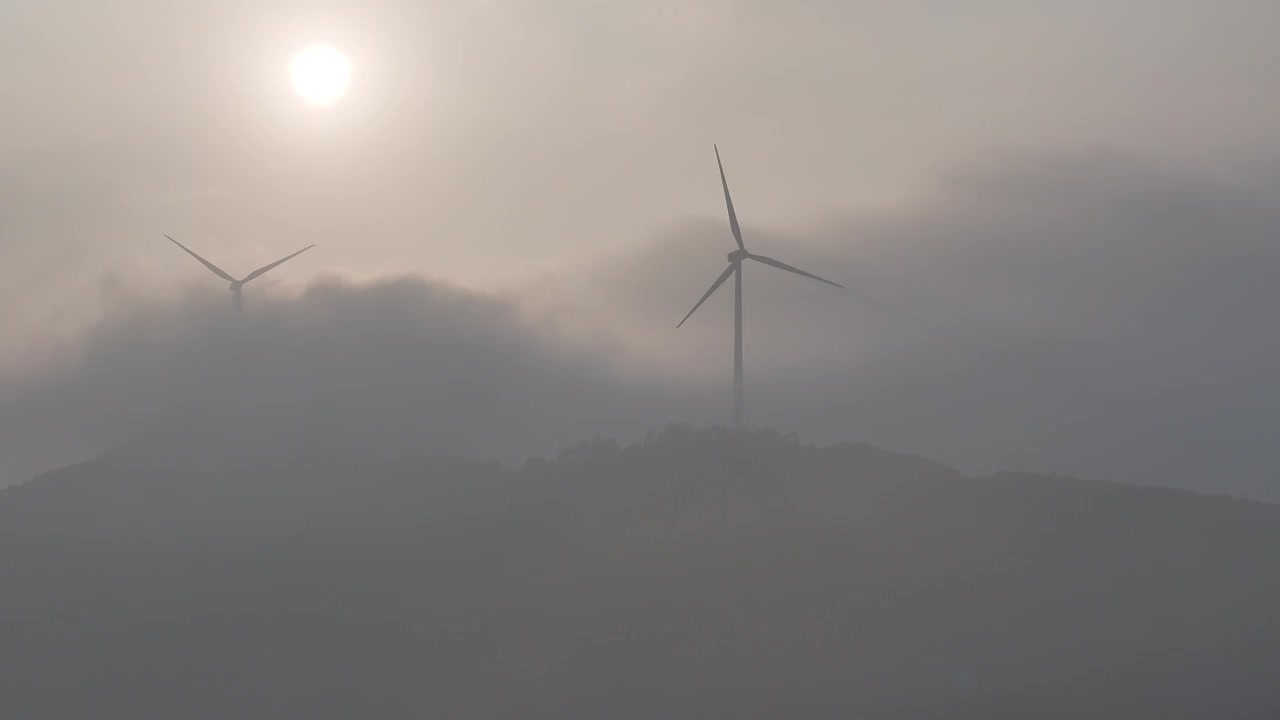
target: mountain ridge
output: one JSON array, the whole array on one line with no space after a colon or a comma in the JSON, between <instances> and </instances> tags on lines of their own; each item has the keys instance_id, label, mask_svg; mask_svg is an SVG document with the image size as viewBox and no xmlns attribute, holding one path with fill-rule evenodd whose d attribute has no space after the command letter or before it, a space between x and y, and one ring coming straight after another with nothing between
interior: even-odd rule
<instances>
[{"instance_id":1,"label":"mountain ridge","mask_svg":"<svg viewBox=\"0 0 1280 720\"><path fill-rule=\"evenodd\" d=\"M243 453L201 454L226 459L223 466L185 466L185 448L168 455L145 444L0 492L0 624L15 630L0 652L0 709L16 717L334 717L430 714L511 717L582 716L980 718L1271 718L1280 710L1280 567L1280 508L1263 503L1047 475L1007 474L970 478L928 459L847 443L819 448L770 430L741 433L672 426L633 445L598 439L516 467L457 458L327 454L264 458L260 473Z\"/></svg>"}]
</instances>

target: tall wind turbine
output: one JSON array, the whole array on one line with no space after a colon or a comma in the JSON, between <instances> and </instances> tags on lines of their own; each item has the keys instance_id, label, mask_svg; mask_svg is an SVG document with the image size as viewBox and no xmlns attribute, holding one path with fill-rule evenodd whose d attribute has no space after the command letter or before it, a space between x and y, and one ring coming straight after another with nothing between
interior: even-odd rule
<instances>
[{"instance_id":1,"label":"tall wind turbine","mask_svg":"<svg viewBox=\"0 0 1280 720\"><path fill-rule=\"evenodd\" d=\"M303 249L255 270L243 278L238 280L223 270L166 234L165 237L193 257L216 275L230 283L234 310L240 312L243 303L241 291L243 285L263 275L278 266L315 246L314 244L310 245Z\"/></svg>"},{"instance_id":2,"label":"tall wind turbine","mask_svg":"<svg viewBox=\"0 0 1280 720\"><path fill-rule=\"evenodd\" d=\"M743 310L742 299L743 277L743 260L752 260L840 288L844 286L765 256L750 253L746 249L717 147L714 147L728 213L730 228L738 247L728 255L728 266L680 323L677 328L683 325L704 302L732 275L735 279L734 352L734 380L733 413L734 427L741 430L744 425L743 385Z\"/></svg>"}]
</instances>

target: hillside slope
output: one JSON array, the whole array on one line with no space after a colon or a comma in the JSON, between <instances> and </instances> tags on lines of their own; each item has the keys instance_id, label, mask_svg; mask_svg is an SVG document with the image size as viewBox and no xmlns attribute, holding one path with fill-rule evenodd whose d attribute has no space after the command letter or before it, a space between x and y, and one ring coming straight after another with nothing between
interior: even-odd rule
<instances>
[{"instance_id":1,"label":"hillside slope","mask_svg":"<svg viewBox=\"0 0 1280 720\"><path fill-rule=\"evenodd\" d=\"M855 445L815 448L772 432L737 434L675 427L630 448L599 440L511 471L494 464L432 458L391 459L312 449L141 443L0 493L0 716L31 718L670 717L693 718L1280 718L1280 507L1060 477L1021 475L969 478L931 461Z\"/></svg>"}]
</instances>

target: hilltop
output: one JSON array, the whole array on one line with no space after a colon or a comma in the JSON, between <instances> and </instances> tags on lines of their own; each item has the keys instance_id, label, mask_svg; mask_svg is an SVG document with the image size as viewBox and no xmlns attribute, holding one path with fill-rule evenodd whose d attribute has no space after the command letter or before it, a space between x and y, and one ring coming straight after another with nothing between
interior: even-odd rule
<instances>
[{"instance_id":1,"label":"hilltop","mask_svg":"<svg viewBox=\"0 0 1280 720\"><path fill-rule=\"evenodd\" d=\"M671 427L633 446L600 439L516 468L431 454L408 458L248 440L234 448L212 443L141 442L0 492L0 627L0 709L5 717L488 717L1265 718L1280 715L1280 567L1280 506L1030 473L969 477L936 462L861 445L810 446L791 436Z\"/></svg>"}]
</instances>

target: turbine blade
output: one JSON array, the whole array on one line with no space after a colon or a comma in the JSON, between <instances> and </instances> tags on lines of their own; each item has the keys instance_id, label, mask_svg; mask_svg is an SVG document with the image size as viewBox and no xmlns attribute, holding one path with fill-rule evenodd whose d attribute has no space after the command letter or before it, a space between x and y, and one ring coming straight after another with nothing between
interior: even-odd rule
<instances>
[{"instance_id":1,"label":"turbine blade","mask_svg":"<svg viewBox=\"0 0 1280 720\"><path fill-rule=\"evenodd\" d=\"M310 249L316 245L312 244L305 248L251 272L242 282L246 283L264 274L274 268Z\"/></svg>"},{"instance_id":2,"label":"turbine blade","mask_svg":"<svg viewBox=\"0 0 1280 720\"><path fill-rule=\"evenodd\" d=\"M220 268L210 262L174 239L166 234L165 237L196 259L214 273L220 277L230 282L237 282L234 278Z\"/></svg>"},{"instance_id":3,"label":"turbine blade","mask_svg":"<svg viewBox=\"0 0 1280 720\"><path fill-rule=\"evenodd\" d=\"M707 291L677 326L677 328L683 325L702 304L731 276L737 266L731 263L726 269L716 280Z\"/></svg>"},{"instance_id":4,"label":"turbine blade","mask_svg":"<svg viewBox=\"0 0 1280 720\"><path fill-rule=\"evenodd\" d=\"M806 277L837 287L844 288L844 286L810 273L765 256L751 254L747 256L753 260Z\"/></svg>"},{"instance_id":5,"label":"turbine blade","mask_svg":"<svg viewBox=\"0 0 1280 720\"><path fill-rule=\"evenodd\" d=\"M730 223L732 233L740 249L745 250L744 242L730 193L718 150L718 146L713 145L716 155Z\"/></svg>"}]
</instances>

